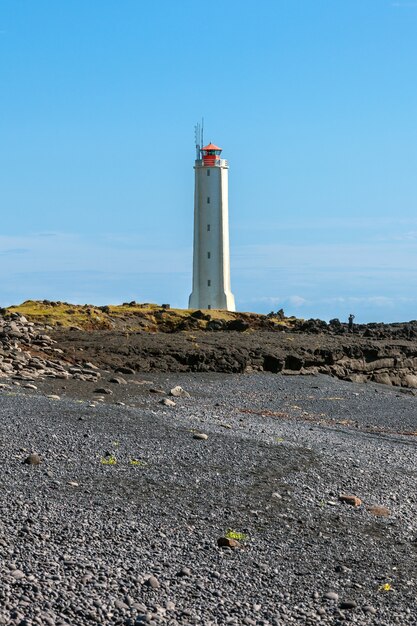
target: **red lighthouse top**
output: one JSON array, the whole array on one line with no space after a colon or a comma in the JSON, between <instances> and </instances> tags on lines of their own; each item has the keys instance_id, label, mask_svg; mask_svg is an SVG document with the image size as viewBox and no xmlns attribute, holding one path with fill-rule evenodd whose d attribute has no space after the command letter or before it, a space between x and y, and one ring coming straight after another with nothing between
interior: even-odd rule
<instances>
[{"instance_id":1,"label":"red lighthouse top","mask_svg":"<svg viewBox=\"0 0 417 626\"><path fill-rule=\"evenodd\" d=\"M219 159L222 149L212 143L208 144L201 149L202 153L202 158L204 166L214 166Z\"/></svg>"}]
</instances>

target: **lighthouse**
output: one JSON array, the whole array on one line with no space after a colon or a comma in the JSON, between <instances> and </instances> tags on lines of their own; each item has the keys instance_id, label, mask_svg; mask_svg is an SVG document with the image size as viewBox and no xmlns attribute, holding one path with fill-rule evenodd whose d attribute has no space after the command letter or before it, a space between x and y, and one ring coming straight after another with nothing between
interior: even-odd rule
<instances>
[{"instance_id":1,"label":"lighthouse","mask_svg":"<svg viewBox=\"0 0 417 626\"><path fill-rule=\"evenodd\" d=\"M189 299L189 309L217 309L235 311L235 303L230 284L229 220L228 215L228 161L221 158L222 149L212 143L202 147L196 145L197 157L195 163L194 230L193 265L193 279L192 292Z\"/></svg>"}]
</instances>

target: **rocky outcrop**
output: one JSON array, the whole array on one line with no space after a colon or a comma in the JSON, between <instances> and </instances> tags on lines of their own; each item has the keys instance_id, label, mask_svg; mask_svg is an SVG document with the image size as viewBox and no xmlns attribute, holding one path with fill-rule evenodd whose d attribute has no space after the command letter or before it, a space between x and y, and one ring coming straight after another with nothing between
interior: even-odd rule
<instances>
[{"instance_id":1,"label":"rocky outcrop","mask_svg":"<svg viewBox=\"0 0 417 626\"><path fill-rule=\"evenodd\" d=\"M0 378L10 378L17 382L28 382L50 378L62 379L75 378L82 380L96 380L101 376L93 364L82 367L74 367L66 360L62 358L63 350L57 346L57 342L47 333L47 328L29 321L23 316L13 314L5 318L0 315Z\"/></svg>"},{"instance_id":2,"label":"rocky outcrop","mask_svg":"<svg viewBox=\"0 0 417 626\"><path fill-rule=\"evenodd\" d=\"M168 334L139 332L128 335L109 331L84 332L80 331L58 331L53 335L67 357L77 361L90 360L102 368L121 371L123 367L135 372L207 372L240 373L255 371L264 371L289 375L312 375L320 373L355 382L373 382L417 389L417 342L408 340L396 341L371 340L352 334L341 336L328 333L317 333L253 331L247 333L240 330L221 332L211 332L188 329L182 332Z\"/></svg>"},{"instance_id":3,"label":"rocky outcrop","mask_svg":"<svg viewBox=\"0 0 417 626\"><path fill-rule=\"evenodd\" d=\"M320 320L294 320L291 328L281 326L269 316L245 314L234 319L212 319L208 313L198 310L183 318L176 332L151 332L142 328L133 332L103 329L57 328L31 321L22 315L5 311L0 317L0 378L7 377L28 383L46 378L72 378L83 381L97 381L100 377L99 368L122 372L207 372L240 373L255 371L264 371L288 375L312 375L321 373L354 382L372 382L417 389L417 322L385 325L381 324L355 325L353 329L335 319L327 323ZM154 313L164 318L170 314L169 310L161 309Z\"/></svg>"}]
</instances>

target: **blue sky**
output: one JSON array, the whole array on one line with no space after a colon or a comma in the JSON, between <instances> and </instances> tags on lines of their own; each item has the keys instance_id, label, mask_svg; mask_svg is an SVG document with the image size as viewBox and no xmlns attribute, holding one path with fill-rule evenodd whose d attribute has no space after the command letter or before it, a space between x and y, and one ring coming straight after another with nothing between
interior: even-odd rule
<instances>
[{"instance_id":1,"label":"blue sky","mask_svg":"<svg viewBox=\"0 0 417 626\"><path fill-rule=\"evenodd\" d=\"M34 297L100 304L130 300L164 302L185 308L191 286L193 191L193 125L204 115L206 139L220 144L229 163L232 286L239 309L266 312L283 307L286 313L304 317L345 318L353 311L358 322L417 319L417 60L417 0L270 0L199 3L194 0L108 0L101 2L38 0L0 0L0 306Z\"/></svg>"}]
</instances>

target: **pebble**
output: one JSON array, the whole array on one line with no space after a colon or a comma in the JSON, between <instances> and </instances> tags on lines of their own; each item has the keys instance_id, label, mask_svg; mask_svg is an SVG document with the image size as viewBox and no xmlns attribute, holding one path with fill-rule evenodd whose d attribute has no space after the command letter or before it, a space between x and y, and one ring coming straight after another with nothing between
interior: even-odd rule
<instances>
[{"instance_id":1,"label":"pebble","mask_svg":"<svg viewBox=\"0 0 417 626\"><path fill-rule=\"evenodd\" d=\"M208 439L208 435L204 433L194 433L193 438L197 440L206 440Z\"/></svg>"},{"instance_id":2,"label":"pebble","mask_svg":"<svg viewBox=\"0 0 417 626\"><path fill-rule=\"evenodd\" d=\"M152 588L152 589L156 589L160 588L160 583L158 579L155 576L151 575L146 580L146 585Z\"/></svg>"},{"instance_id":3,"label":"pebble","mask_svg":"<svg viewBox=\"0 0 417 626\"><path fill-rule=\"evenodd\" d=\"M176 405L175 401L174 401L169 398L163 398L160 402L162 405L170 407L176 406Z\"/></svg>"},{"instance_id":4,"label":"pebble","mask_svg":"<svg viewBox=\"0 0 417 626\"><path fill-rule=\"evenodd\" d=\"M354 495L348 495L342 494L340 495L339 496L339 501L340 501L354 507L359 507L362 503L361 499L358 497Z\"/></svg>"},{"instance_id":5,"label":"pebble","mask_svg":"<svg viewBox=\"0 0 417 626\"><path fill-rule=\"evenodd\" d=\"M182 577L187 576L191 576L191 570L187 567L183 567L177 572L177 576Z\"/></svg>"},{"instance_id":6,"label":"pebble","mask_svg":"<svg viewBox=\"0 0 417 626\"><path fill-rule=\"evenodd\" d=\"M42 461L41 457L36 453L31 453L29 456L24 459L23 463L29 465L40 465Z\"/></svg>"},{"instance_id":7,"label":"pebble","mask_svg":"<svg viewBox=\"0 0 417 626\"><path fill-rule=\"evenodd\" d=\"M339 598L339 597L338 593L331 591L324 593L324 599L337 602Z\"/></svg>"},{"instance_id":8,"label":"pebble","mask_svg":"<svg viewBox=\"0 0 417 626\"><path fill-rule=\"evenodd\" d=\"M351 610L357 607L357 605L356 601L352 600L346 600L344 601L343 601L339 604L339 608L343 610Z\"/></svg>"},{"instance_id":9,"label":"pebble","mask_svg":"<svg viewBox=\"0 0 417 626\"><path fill-rule=\"evenodd\" d=\"M239 541L232 539L228 537L220 537L217 541L218 546L221 547L226 547L234 549L242 547Z\"/></svg>"},{"instance_id":10,"label":"pebble","mask_svg":"<svg viewBox=\"0 0 417 626\"><path fill-rule=\"evenodd\" d=\"M189 398L190 396L191 395L180 386L178 385L176 386L170 390L170 395L176 397L184 397Z\"/></svg>"}]
</instances>

